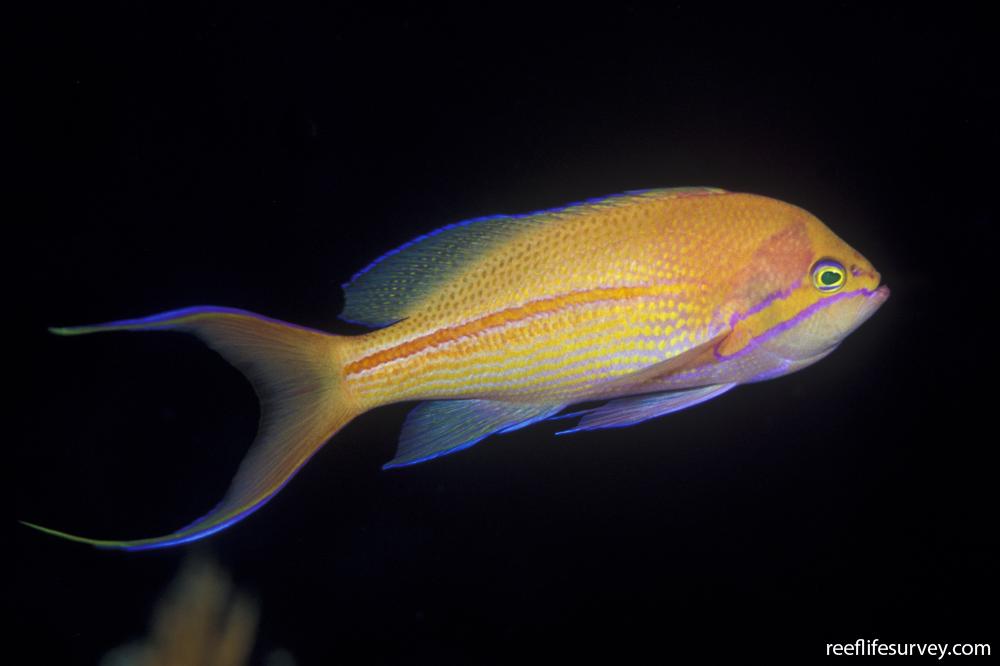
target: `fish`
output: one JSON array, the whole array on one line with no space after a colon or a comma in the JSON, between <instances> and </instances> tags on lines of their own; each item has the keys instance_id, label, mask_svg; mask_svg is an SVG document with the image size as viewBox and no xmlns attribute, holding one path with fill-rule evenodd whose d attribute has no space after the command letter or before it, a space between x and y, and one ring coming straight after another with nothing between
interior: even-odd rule
<instances>
[{"instance_id":1,"label":"fish","mask_svg":"<svg viewBox=\"0 0 1000 666\"><path fill-rule=\"evenodd\" d=\"M578 419L559 434L629 426L698 405L739 386L800 371L827 356L886 301L890 293L872 264L805 209L772 198L702 186L632 191L527 214L482 217L439 228L383 255L345 282L342 320L371 328L358 336L332 334L228 307L200 306L102 324L49 329L62 337L117 331L177 331L195 335L245 374L259 398L262 412L256 437L221 502L199 520L163 536L128 540L90 539L25 522L49 534L103 548L141 550L175 546L210 536L244 519L271 499L326 442L358 415L391 403L418 401L403 424L396 454L385 469L404 467L461 451L497 433L508 433L548 419ZM567 414L564 410L578 403L604 403Z\"/></svg>"}]
</instances>

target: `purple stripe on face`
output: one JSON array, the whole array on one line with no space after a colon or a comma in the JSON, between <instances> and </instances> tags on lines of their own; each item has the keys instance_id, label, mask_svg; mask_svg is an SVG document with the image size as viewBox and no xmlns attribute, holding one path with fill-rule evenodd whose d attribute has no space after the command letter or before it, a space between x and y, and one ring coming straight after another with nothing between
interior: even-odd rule
<instances>
[{"instance_id":1,"label":"purple stripe on face","mask_svg":"<svg viewBox=\"0 0 1000 666\"><path fill-rule=\"evenodd\" d=\"M716 359L722 361L737 358L750 352L764 342L795 326L824 308L838 301L859 296L870 298L876 297L883 302L888 296L889 292L887 287L883 286L873 291L865 288L847 292L824 298L806 308L790 319L777 325L754 337L743 348L731 355L725 355L720 353L717 346L714 352Z\"/></svg>"},{"instance_id":2,"label":"purple stripe on face","mask_svg":"<svg viewBox=\"0 0 1000 666\"><path fill-rule=\"evenodd\" d=\"M739 322L763 310L777 300L784 300L790 296L801 281L800 280L786 289L774 292L766 297L760 302L753 306L745 312L734 312L730 318L729 325L731 329Z\"/></svg>"}]
</instances>

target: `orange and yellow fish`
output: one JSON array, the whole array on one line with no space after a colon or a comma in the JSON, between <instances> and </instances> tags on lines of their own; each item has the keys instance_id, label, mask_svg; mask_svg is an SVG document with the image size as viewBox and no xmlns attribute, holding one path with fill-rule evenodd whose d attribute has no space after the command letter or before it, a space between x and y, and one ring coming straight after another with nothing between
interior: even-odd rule
<instances>
[{"instance_id":1,"label":"orange and yellow fish","mask_svg":"<svg viewBox=\"0 0 1000 666\"><path fill-rule=\"evenodd\" d=\"M102 547L133 550L163 547L197 540L232 525L265 504L345 424L366 411L398 401L422 401L406 418L396 455L385 467L411 465L466 448L493 434L512 431L555 416L575 402L609 400L605 405L577 413L580 422L565 432L625 426L696 405L740 385L797 371L823 358L883 304L890 293L871 264L810 213L772 198L709 188L679 188L632 192L527 215L487 217L447 226L391 251L355 275L345 286L344 319L377 328L359 336L333 335L233 309L203 306L98 325L51 329L60 336L108 331L169 330L194 333L249 377L260 399L262 415L257 436L220 505L196 522L165 536L127 541L94 540L39 527L52 534Z\"/></svg>"}]
</instances>

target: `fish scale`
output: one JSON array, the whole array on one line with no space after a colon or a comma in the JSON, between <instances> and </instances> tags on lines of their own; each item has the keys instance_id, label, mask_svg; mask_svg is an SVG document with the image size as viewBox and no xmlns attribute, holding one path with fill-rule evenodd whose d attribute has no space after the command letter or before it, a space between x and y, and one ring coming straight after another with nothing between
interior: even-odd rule
<instances>
[{"instance_id":1,"label":"fish scale","mask_svg":"<svg viewBox=\"0 0 1000 666\"><path fill-rule=\"evenodd\" d=\"M562 365L571 365L579 354L602 354L609 362L605 367L577 366L586 378L558 376L552 395L581 401L598 397L600 378L613 378L612 369L636 370L667 359L701 341L720 310L710 299L708 276L700 280L702 259L691 249L700 233L720 253L714 216L733 205L722 205L717 191L675 193L670 191L639 194L611 204L573 207L552 216L547 224L528 225L514 238L454 277L455 281L423 300L414 315L397 325L359 340L346 376L362 404L374 406L397 400L401 394L408 399L429 399L467 395L479 387L442 383L441 376L477 375L492 369L506 373L504 380L484 388L480 396L516 400L525 382L533 386L532 399L545 395L545 388L530 380L530 372L548 373ZM621 323L609 338L580 340L576 333L593 308L572 302L590 295L612 304ZM675 321L657 354L636 355L635 340L648 338L644 328L673 316ZM525 367L523 374L509 371L540 350L548 349L553 365ZM398 357L381 370L368 366L392 355L390 350L414 354L413 368L403 369ZM768 232L769 218L762 216L763 224L740 218L745 235ZM503 340L507 358L499 360L485 351L496 346ZM692 208L693 200L714 200L721 203L712 209ZM562 307L535 309L530 305L546 301L567 304ZM354 385L352 368L363 367L366 379ZM604 295L611 286L630 289L618 297ZM495 313L512 313L510 320L497 326ZM553 326L564 333L559 341L546 334ZM472 337L473 344L451 345L459 337ZM732 243L737 252L746 244L740 235ZM566 384L584 384L575 391L567 390ZM588 257L586 262L570 261L570 257ZM522 315L535 318L524 325ZM516 344L522 335L529 344Z\"/></svg>"},{"instance_id":2,"label":"fish scale","mask_svg":"<svg viewBox=\"0 0 1000 666\"><path fill-rule=\"evenodd\" d=\"M469 323L466 330L446 331L434 345L420 344L421 336L407 339L417 351L401 350L407 343L385 342L374 354L368 349L361 360L348 364L347 382L365 405L400 399L430 399L460 396L521 400L521 392L532 386L532 399L543 397L547 390L568 400L575 394L566 387L587 380L591 385L617 367L631 370L668 359L703 337L706 327L697 328L690 325L694 318L682 319L675 300L684 291L651 287L632 290L629 298L602 293L596 302L580 299L580 303L512 317L493 326L480 325L479 319ZM353 367L365 367L363 361L394 350L410 354L351 373ZM486 384L471 385L462 378L486 374L495 378ZM578 400L586 400L597 387L592 385L576 389ZM579 362L587 358L607 361L607 367L581 366ZM654 325L660 327L661 335L653 336ZM634 358L640 351L642 360L637 363ZM637 307L643 301L648 307ZM673 326L660 326L671 321Z\"/></svg>"}]
</instances>

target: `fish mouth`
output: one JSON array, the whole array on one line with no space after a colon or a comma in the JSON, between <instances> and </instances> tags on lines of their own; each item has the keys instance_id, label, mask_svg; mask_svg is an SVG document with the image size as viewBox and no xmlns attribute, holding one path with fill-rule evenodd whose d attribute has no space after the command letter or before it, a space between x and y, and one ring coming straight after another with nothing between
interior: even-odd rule
<instances>
[{"instance_id":1,"label":"fish mouth","mask_svg":"<svg viewBox=\"0 0 1000 666\"><path fill-rule=\"evenodd\" d=\"M865 321L888 300L891 292L887 285L882 285L872 291L862 289L862 294L865 298L858 312L857 326Z\"/></svg>"},{"instance_id":2,"label":"fish mouth","mask_svg":"<svg viewBox=\"0 0 1000 666\"><path fill-rule=\"evenodd\" d=\"M886 285L881 285L871 294L870 298L878 300L879 304L883 303L887 300L891 293L889 287Z\"/></svg>"}]
</instances>

